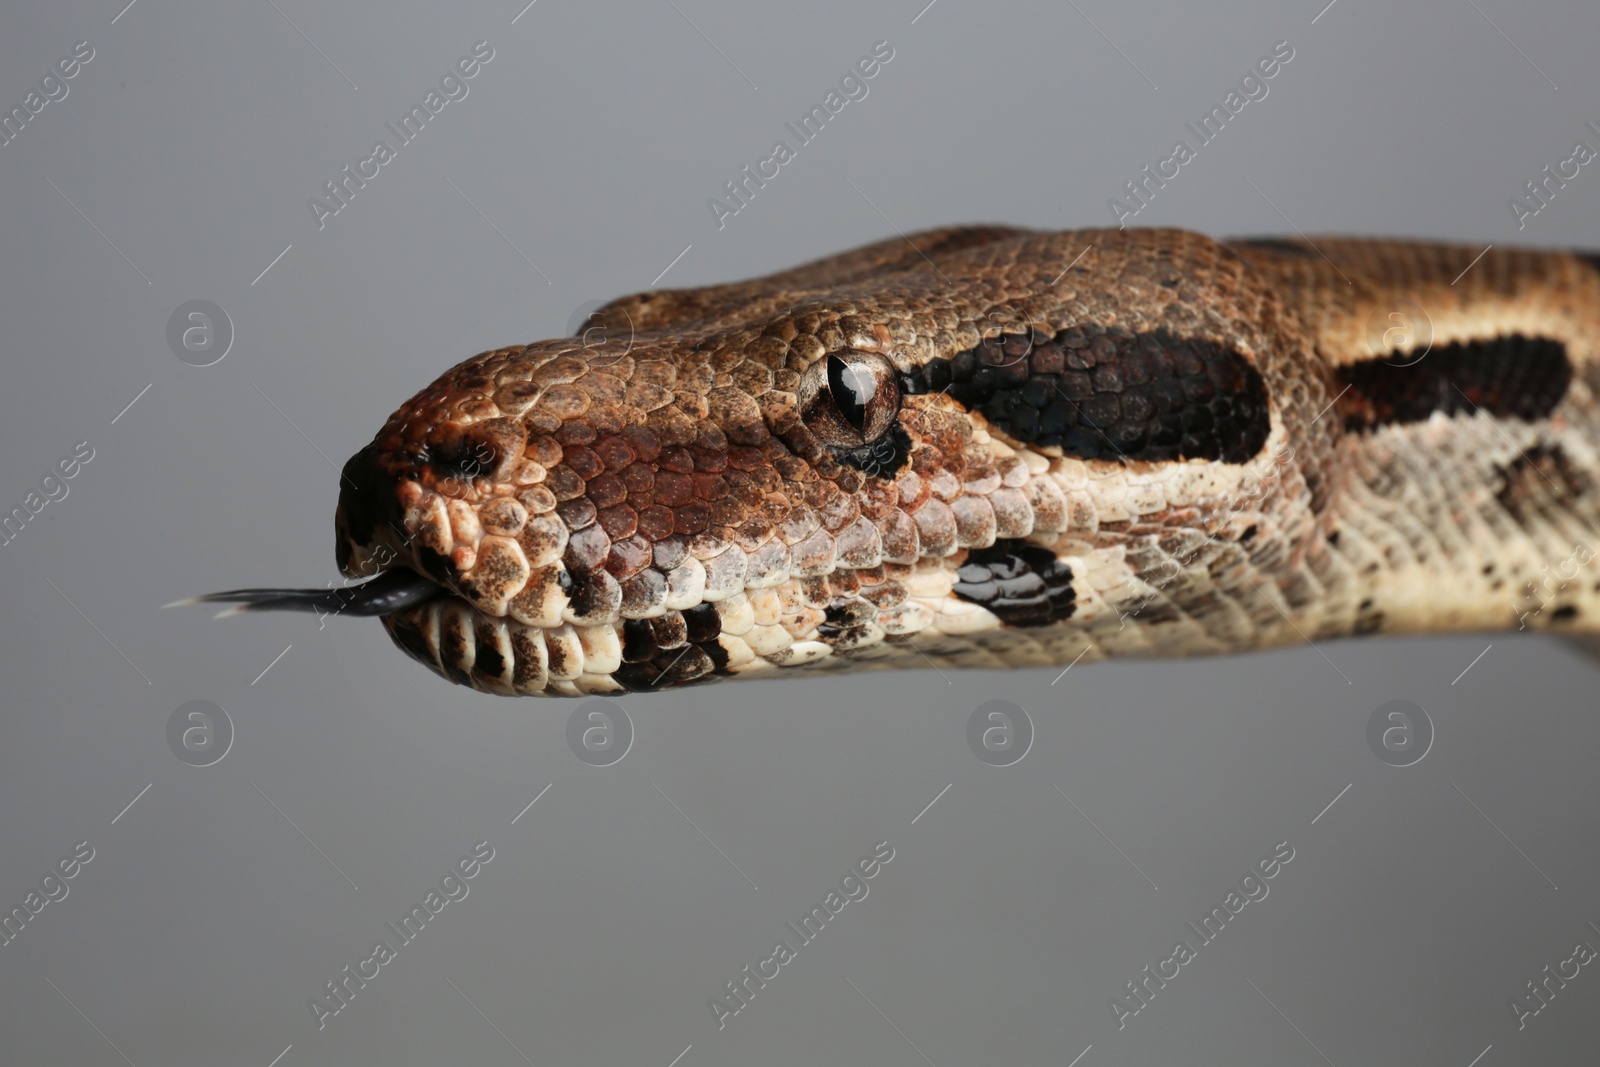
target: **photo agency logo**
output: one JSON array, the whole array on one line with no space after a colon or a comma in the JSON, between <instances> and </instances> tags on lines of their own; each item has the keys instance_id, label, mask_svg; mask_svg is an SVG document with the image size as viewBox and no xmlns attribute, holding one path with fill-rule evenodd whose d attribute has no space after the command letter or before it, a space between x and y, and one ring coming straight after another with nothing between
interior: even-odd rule
<instances>
[{"instance_id":1,"label":"photo agency logo","mask_svg":"<svg viewBox=\"0 0 1600 1067\"><path fill-rule=\"evenodd\" d=\"M1518 1031L1526 1028L1528 1020L1537 1016L1548 1007L1566 985L1580 976L1582 969L1595 961L1598 954L1589 940L1579 940L1570 955L1553 966L1546 963L1541 972L1543 977L1526 980L1525 994L1509 998L1509 1006L1518 1023ZM1600 926L1586 920L1589 929L1600 935Z\"/></svg>"},{"instance_id":2,"label":"photo agency logo","mask_svg":"<svg viewBox=\"0 0 1600 1067\"><path fill-rule=\"evenodd\" d=\"M396 122L386 122L385 127L395 142L392 146L386 138L376 141L366 157L358 160L353 169L348 163L341 168L339 176L324 183L326 198L310 197L307 204L318 230L324 229L328 219L340 213L366 185L381 173L381 168L397 158L399 150L419 136L428 123L438 116L449 103L465 100L471 90L468 84L496 54L486 40L473 44L469 55L462 57L438 79L438 89L430 88L424 95L420 104L415 104Z\"/></svg>"},{"instance_id":3,"label":"photo agency logo","mask_svg":"<svg viewBox=\"0 0 1600 1067\"><path fill-rule=\"evenodd\" d=\"M77 76L96 55L94 48L85 40L74 45L70 54L59 59L49 72L38 80L38 88L27 91L20 105L11 107L0 119L0 145L8 145L53 102L64 100L70 93L69 81Z\"/></svg>"},{"instance_id":4,"label":"photo agency logo","mask_svg":"<svg viewBox=\"0 0 1600 1067\"><path fill-rule=\"evenodd\" d=\"M471 891L468 884L496 855L496 850L483 839L439 879L437 889L430 888L420 903L415 905L396 922L386 921L385 926L394 943L387 937L375 942L370 955L342 968L338 977L323 984L323 995L308 998L307 1003L315 1018L318 1030L325 1029L327 1020L348 1007L359 991L382 974L382 968L398 959L398 949L411 943L450 903L465 900Z\"/></svg>"},{"instance_id":5,"label":"photo agency logo","mask_svg":"<svg viewBox=\"0 0 1600 1067\"><path fill-rule=\"evenodd\" d=\"M1033 724L1025 710L1011 701L996 699L977 707L968 718L966 733L969 749L981 760L993 766L1008 767L1020 762L1031 748L1034 736Z\"/></svg>"},{"instance_id":6,"label":"photo agency logo","mask_svg":"<svg viewBox=\"0 0 1600 1067\"><path fill-rule=\"evenodd\" d=\"M1430 752L1434 737L1434 727L1425 709L1413 702L1405 700L1392 700L1381 705L1370 714L1366 727L1366 739L1370 750L1383 762L1396 767L1409 767L1419 762Z\"/></svg>"},{"instance_id":7,"label":"photo agency logo","mask_svg":"<svg viewBox=\"0 0 1600 1067\"><path fill-rule=\"evenodd\" d=\"M1294 848L1285 840L1274 845L1271 854L1257 861L1239 881L1237 888L1229 891L1222 902L1201 918L1198 926L1192 921L1185 923L1187 934L1175 942L1169 956L1158 961L1153 968L1147 964L1141 969L1140 976L1125 983L1124 996L1110 998L1108 1004L1120 1030L1125 1028L1127 1019L1138 1014L1153 1001L1157 993L1182 973L1181 968L1193 962L1198 956L1198 949L1209 944L1251 903L1263 901L1270 893L1269 883L1296 855Z\"/></svg>"},{"instance_id":8,"label":"photo agency logo","mask_svg":"<svg viewBox=\"0 0 1600 1067\"><path fill-rule=\"evenodd\" d=\"M629 355L633 349L636 333L632 317L625 310L617 309L601 314L611 300L585 301L567 319L565 336L578 339L584 351L585 362L592 369L602 369L612 366Z\"/></svg>"},{"instance_id":9,"label":"photo agency logo","mask_svg":"<svg viewBox=\"0 0 1600 1067\"><path fill-rule=\"evenodd\" d=\"M596 698L582 702L567 719L566 734L569 748L582 762L599 767L610 766L620 761L631 748L634 736L633 724L627 713L618 703L602 698Z\"/></svg>"},{"instance_id":10,"label":"photo agency logo","mask_svg":"<svg viewBox=\"0 0 1600 1067\"><path fill-rule=\"evenodd\" d=\"M848 904L865 900L871 890L867 882L876 877L895 856L895 849L885 840L874 844L872 853L859 859L839 881L837 889L830 889L819 904L814 906L796 923L792 921L784 923L789 936L776 942L768 955L753 966L747 964L742 967L738 977L725 983L726 999L708 998L708 1004L717 1021L719 1031L725 1028L727 1020L747 1008L761 989L781 975L781 968L798 959L798 949L816 939L827 925L843 911Z\"/></svg>"},{"instance_id":11,"label":"photo agency logo","mask_svg":"<svg viewBox=\"0 0 1600 1067\"><path fill-rule=\"evenodd\" d=\"M1365 340L1369 356L1395 367L1409 367L1420 363L1431 350L1434 338L1434 328L1430 315L1410 293L1399 294L1388 306L1372 311L1365 324Z\"/></svg>"},{"instance_id":12,"label":"photo agency logo","mask_svg":"<svg viewBox=\"0 0 1600 1067\"><path fill-rule=\"evenodd\" d=\"M89 842L83 841L73 846L71 853L59 859L24 897L21 903L10 908L0 919L0 948L9 945L29 923L33 922L48 905L65 900L71 890L68 884L96 854Z\"/></svg>"},{"instance_id":13,"label":"photo agency logo","mask_svg":"<svg viewBox=\"0 0 1600 1067\"><path fill-rule=\"evenodd\" d=\"M1578 542L1564 559L1555 564L1545 564L1538 580L1529 580L1522 587L1520 600L1510 601L1511 609L1518 619L1518 630L1525 630L1530 618L1540 615L1553 601L1557 601L1578 577L1582 569L1595 558L1595 551L1585 542ZM1577 608L1569 604L1556 607L1550 618L1559 620L1573 617L1577 612Z\"/></svg>"},{"instance_id":14,"label":"photo agency logo","mask_svg":"<svg viewBox=\"0 0 1600 1067\"><path fill-rule=\"evenodd\" d=\"M166 327L166 336L170 351L182 361L194 367L208 367L218 362L228 354L234 339L234 331L230 316L220 306L208 300L196 299L180 304L169 316Z\"/></svg>"},{"instance_id":15,"label":"photo agency logo","mask_svg":"<svg viewBox=\"0 0 1600 1067\"><path fill-rule=\"evenodd\" d=\"M883 66L894 58L894 49L888 41L880 41L873 45L870 54L862 57L837 80L838 89L830 89L819 104L815 104L796 122L785 122L784 126L797 142L792 149L786 139L775 142L769 155L755 163L754 172L749 164L742 168L739 176L723 184L727 199L709 198L707 203L719 231L725 227L727 219L736 215L754 199L756 192L778 176L782 167L798 157L798 150L817 138L830 120L838 116L850 102L864 100L870 91L867 82L878 74Z\"/></svg>"},{"instance_id":16,"label":"photo agency logo","mask_svg":"<svg viewBox=\"0 0 1600 1067\"><path fill-rule=\"evenodd\" d=\"M614 349L619 359L631 352L635 336L634 326L630 315L623 311L600 314L612 300L588 301L580 306L568 317L565 336L577 338L585 350ZM589 363L592 367L596 362L590 359ZM620 326L616 321L620 315Z\"/></svg>"},{"instance_id":17,"label":"photo agency logo","mask_svg":"<svg viewBox=\"0 0 1600 1067\"><path fill-rule=\"evenodd\" d=\"M1239 80L1237 88L1229 90L1219 105L1215 105L1200 118L1198 128L1192 121L1184 124L1197 141L1192 148L1186 139L1177 140L1168 156L1141 168L1139 175L1124 184L1125 199L1110 197L1107 203L1118 228L1125 228L1126 221L1140 213L1166 184L1181 174L1181 168L1198 158L1199 150L1217 138L1231 120L1239 115L1250 102L1265 100L1270 90L1266 82L1277 76L1297 53L1287 40L1274 44L1272 53L1259 59Z\"/></svg>"},{"instance_id":18,"label":"photo agency logo","mask_svg":"<svg viewBox=\"0 0 1600 1067\"><path fill-rule=\"evenodd\" d=\"M1508 206L1520 232L1525 227L1528 219L1536 216L1553 201L1558 191L1565 188L1566 184L1579 176L1582 168L1597 158L1597 152L1587 141L1579 140L1573 146L1568 155L1557 163L1553 170L1550 164L1544 165L1537 177L1524 183L1524 198L1508 197ZM1585 127L1600 139L1600 127L1590 120Z\"/></svg>"},{"instance_id":19,"label":"photo agency logo","mask_svg":"<svg viewBox=\"0 0 1600 1067\"><path fill-rule=\"evenodd\" d=\"M95 449L85 440L74 446L71 454L62 457L38 482L38 489L29 491L20 505L13 507L0 516L0 544L9 544L19 536L23 529L51 503L63 501L70 494L70 487L67 483L81 472L83 466L95 457Z\"/></svg>"},{"instance_id":20,"label":"photo agency logo","mask_svg":"<svg viewBox=\"0 0 1600 1067\"><path fill-rule=\"evenodd\" d=\"M222 708L213 702L196 699L182 704L171 713L166 724L166 736L169 748L180 760L194 767L207 767L221 761L229 752L234 738L234 729L230 718Z\"/></svg>"}]
</instances>

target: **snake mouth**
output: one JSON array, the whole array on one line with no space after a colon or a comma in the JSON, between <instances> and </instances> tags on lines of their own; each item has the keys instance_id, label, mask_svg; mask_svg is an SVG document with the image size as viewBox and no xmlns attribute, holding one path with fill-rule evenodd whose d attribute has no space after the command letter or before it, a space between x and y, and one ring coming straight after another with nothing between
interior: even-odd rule
<instances>
[{"instance_id":1,"label":"snake mouth","mask_svg":"<svg viewBox=\"0 0 1600 1067\"><path fill-rule=\"evenodd\" d=\"M427 576L400 566L364 582L343 587L307 588L256 587L223 591L177 601L167 607L201 603L231 605L217 615L278 611L379 618L397 647L450 682L487 693L506 696L577 696L606 693L651 692L700 682L728 672L730 654L719 642L722 618L711 603L649 620L623 620L613 624L537 626L487 614Z\"/></svg>"},{"instance_id":2,"label":"snake mouth","mask_svg":"<svg viewBox=\"0 0 1600 1067\"><path fill-rule=\"evenodd\" d=\"M460 596L443 595L382 615L383 624L398 648L449 681L487 693L506 696L563 696L650 692L708 681L731 672L732 660L722 638L721 615L712 603L646 620L631 619L591 626L562 623L552 626L528 625L513 618L488 615Z\"/></svg>"},{"instance_id":3,"label":"snake mouth","mask_svg":"<svg viewBox=\"0 0 1600 1067\"><path fill-rule=\"evenodd\" d=\"M762 588L748 587L713 601L690 597L640 613L588 619L568 609L538 623L487 612L466 597L452 593L423 600L383 615L382 622L398 647L448 681L487 693L505 696L573 696L651 692L789 668L839 669L895 659L949 657L949 662L986 665L976 648L1030 630L1039 649L1061 636L1056 626L1076 617L1079 586L1072 565L1049 549L1018 540L1001 540L986 548L966 551L956 560L876 569L824 578L792 579Z\"/></svg>"}]
</instances>

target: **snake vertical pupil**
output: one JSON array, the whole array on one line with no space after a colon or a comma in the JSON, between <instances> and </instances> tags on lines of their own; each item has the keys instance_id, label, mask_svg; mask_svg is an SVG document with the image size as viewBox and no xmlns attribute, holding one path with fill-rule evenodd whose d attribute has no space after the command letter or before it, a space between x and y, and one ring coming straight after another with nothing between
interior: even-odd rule
<instances>
[{"instance_id":1,"label":"snake vertical pupil","mask_svg":"<svg viewBox=\"0 0 1600 1067\"><path fill-rule=\"evenodd\" d=\"M867 414L867 404L877 389L868 376L835 355L829 355L827 359L827 374L830 392L841 415L849 424L859 431L864 430Z\"/></svg>"},{"instance_id":2,"label":"snake vertical pupil","mask_svg":"<svg viewBox=\"0 0 1600 1067\"><path fill-rule=\"evenodd\" d=\"M904 464L911 442L897 422L902 397L900 381L893 364L881 354L846 349L809 364L797 386L796 401L799 417L818 443L830 450L841 463L872 475L889 478Z\"/></svg>"}]
</instances>

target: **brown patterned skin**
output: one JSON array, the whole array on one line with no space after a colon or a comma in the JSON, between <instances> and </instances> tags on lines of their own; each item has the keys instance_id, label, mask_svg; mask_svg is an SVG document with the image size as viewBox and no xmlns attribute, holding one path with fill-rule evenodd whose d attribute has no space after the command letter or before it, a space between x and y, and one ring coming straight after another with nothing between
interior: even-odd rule
<instances>
[{"instance_id":1,"label":"brown patterned skin","mask_svg":"<svg viewBox=\"0 0 1600 1067\"><path fill-rule=\"evenodd\" d=\"M1580 256L1465 247L1340 239L1226 243L1176 230L1039 232L965 226L888 240L758 280L621 298L601 310L604 332L488 351L455 367L403 405L348 467L337 521L341 569L351 578L401 566L431 577L449 593L383 617L397 644L447 678L490 693L556 695L649 690L726 676L784 676L796 668L1064 665L1078 658L1235 652L1359 634L1519 628L1591 633L1600 627L1600 577L1589 563L1599 539L1600 270ZM1017 356L992 373L1045 377L1025 420L1090 410L1141 419L1102 456L1010 437L995 420L932 388L879 408L878 460L843 451L803 402L823 386L847 408L830 354L892 368L904 387L988 339ZM1426 419L1365 426L1341 394L1343 369L1379 357L1449 369L1450 345L1518 336L1556 341L1573 373L1535 419L1468 408ZM1191 423L1253 418L1225 394L1259 378L1267 404L1254 428L1215 431L1250 445L1242 463L1196 457ZM1170 415L1176 459L1139 458L1161 431L1151 389L1211 407ZM1223 353L1232 365L1192 363L1189 351ZM1128 350L1155 345L1156 372Z\"/></svg>"}]
</instances>

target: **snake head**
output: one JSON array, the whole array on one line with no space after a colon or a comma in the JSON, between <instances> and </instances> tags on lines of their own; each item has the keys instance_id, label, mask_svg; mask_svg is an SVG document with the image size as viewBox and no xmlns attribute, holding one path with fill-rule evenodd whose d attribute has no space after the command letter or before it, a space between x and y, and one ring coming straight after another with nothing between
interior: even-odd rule
<instances>
[{"instance_id":1,"label":"snake head","mask_svg":"<svg viewBox=\"0 0 1600 1067\"><path fill-rule=\"evenodd\" d=\"M980 391L1019 398L1035 367L1060 372L1069 357L1051 332L1029 328L987 339L972 326L943 342L969 351L931 360L883 307L872 317L829 297L724 329L643 335L627 353L573 339L484 353L457 368L409 401L347 467L339 518L341 565L351 577L397 562L438 583L449 595L384 616L391 635L410 654L451 680L495 693L576 694L650 690L789 667L887 665L931 655L955 662L985 663L985 640L1011 641L1020 628L1043 659L1072 636L1052 626L1072 618L1079 599L1073 567L1051 547L1076 523L1086 535L1095 516L1070 506L1053 460L1026 442L998 408L982 416ZM1245 391L1230 363L1214 368L1186 347L1182 372L1211 389L1209 374ZM1147 447L1166 447L1113 427L1085 436L1079 450ZM1099 363L1134 368L1137 337L1099 336ZM1262 438L1206 422L1212 448L1259 449ZM1047 399L1033 411L1032 433L1065 434ZM1083 360L1098 336L1079 332ZM1169 442L1174 455L1182 444L1181 422Z\"/></svg>"}]
</instances>

